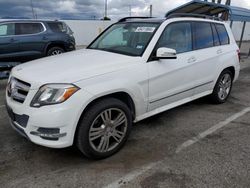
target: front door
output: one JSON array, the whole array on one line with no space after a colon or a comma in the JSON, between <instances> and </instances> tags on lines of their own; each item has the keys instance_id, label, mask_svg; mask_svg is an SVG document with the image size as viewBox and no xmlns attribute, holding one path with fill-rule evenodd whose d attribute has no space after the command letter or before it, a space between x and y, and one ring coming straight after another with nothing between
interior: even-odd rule
<instances>
[{"instance_id":1,"label":"front door","mask_svg":"<svg viewBox=\"0 0 250 188\"><path fill-rule=\"evenodd\" d=\"M192 50L192 34L191 23L185 22L178 22L170 24L166 27L156 46L155 50L161 47L165 47L175 49L177 52L177 59L164 59L152 61L148 62L149 78L149 111L153 110L160 107L173 103L182 99L184 100L187 98L192 96L194 91L193 84L192 75L197 73L192 71L192 66L195 61L197 57L194 56Z\"/></svg>"}]
</instances>

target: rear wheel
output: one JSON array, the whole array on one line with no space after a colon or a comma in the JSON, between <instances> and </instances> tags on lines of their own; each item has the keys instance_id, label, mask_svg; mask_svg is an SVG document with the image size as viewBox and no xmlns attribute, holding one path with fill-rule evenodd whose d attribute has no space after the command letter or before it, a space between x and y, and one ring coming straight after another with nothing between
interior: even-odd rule
<instances>
[{"instance_id":1,"label":"rear wheel","mask_svg":"<svg viewBox=\"0 0 250 188\"><path fill-rule=\"evenodd\" d=\"M61 54L65 52L63 48L59 47L53 47L49 49L47 53L47 56L52 56Z\"/></svg>"},{"instance_id":2,"label":"rear wheel","mask_svg":"<svg viewBox=\"0 0 250 188\"><path fill-rule=\"evenodd\" d=\"M130 111L126 104L125 104L119 100L112 98L108 98L94 104L92 107L90 107L83 117L79 124L78 130L76 136L77 136L76 141L77 146L81 152L85 155L90 158L99 159L105 158L112 155L121 149L127 139L131 129L132 123L132 116Z\"/></svg>"},{"instance_id":3,"label":"rear wheel","mask_svg":"<svg viewBox=\"0 0 250 188\"><path fill-rule=\"evenodd\" d=\"M224 70L219 77L215 86L213 92L211 96L212 101L217 104L220 104L226 102L230 94L232 88L233 78L232 72L228 70Z\"/></svg>"}]
</instances>

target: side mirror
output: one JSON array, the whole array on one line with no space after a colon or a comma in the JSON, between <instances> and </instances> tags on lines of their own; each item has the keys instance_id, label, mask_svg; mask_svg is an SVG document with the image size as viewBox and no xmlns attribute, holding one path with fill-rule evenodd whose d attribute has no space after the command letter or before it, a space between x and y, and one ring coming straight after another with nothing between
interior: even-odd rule
<instances>
[{"instance_id":1,"label":"side mirror","mask_svg":"<svg viewBox=\"0 0 250 188\"><path fill-rule=\"evenodd\" d=\"M156 54L156 58L159 59L177 59L176 50L170 48L162 47L160 48L158 48Z\"/></svg>"}]
</instances>

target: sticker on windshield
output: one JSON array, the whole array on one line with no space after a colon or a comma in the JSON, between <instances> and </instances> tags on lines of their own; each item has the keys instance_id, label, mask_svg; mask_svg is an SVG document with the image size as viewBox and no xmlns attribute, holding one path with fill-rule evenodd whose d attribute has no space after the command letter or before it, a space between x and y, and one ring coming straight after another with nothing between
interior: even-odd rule
<instances>
[{"instance_id":1,"label":"sticker on windshield","mask_svg":"<svg viewBox=\"0 0 250 188\"><path fill-rule=\"evenodd\" d=\"M144 32L153 33L155 29L155 27L137 27L136 31L134 32Z\"/></svg>"},{"instance_id":2,"label":"sticker on windshield","mask_svg":"<svg viewBox=\"0 0 250 188\"><path fill-rule=\"evenodd\" d=\"M138 44L136 47L136 49L143 49L143 45Z\"/></svg>"}]
</instances>

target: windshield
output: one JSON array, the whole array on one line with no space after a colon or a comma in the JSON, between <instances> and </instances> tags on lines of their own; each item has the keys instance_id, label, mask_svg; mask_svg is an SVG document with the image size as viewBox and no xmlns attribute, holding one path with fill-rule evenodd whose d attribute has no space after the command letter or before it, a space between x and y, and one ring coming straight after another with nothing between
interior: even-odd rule
<instances>
[{"instance_id":1,"label":"windshield","mask_svg":"<svg viewBox=\"0 0 250 188\"><path fill-rule=\"evenodd\" d=\"M119 23L112 26L93 42L88 48L91 49L96 49L101 50L118 53L133 56L141 56L145 50L152 37L157 29L159 25L159 23Z\"/></svg>"}]
</instances>

